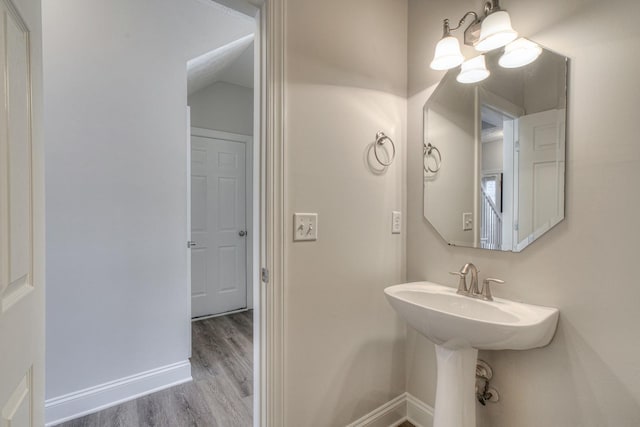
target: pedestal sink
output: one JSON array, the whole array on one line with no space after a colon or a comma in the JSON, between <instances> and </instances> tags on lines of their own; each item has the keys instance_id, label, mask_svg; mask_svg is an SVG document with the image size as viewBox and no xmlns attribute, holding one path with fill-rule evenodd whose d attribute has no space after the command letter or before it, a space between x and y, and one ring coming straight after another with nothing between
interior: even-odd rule
<instances>
[{"instance_id":1,"label":"pedestal sink","mask_svg":"<svg viewBox=\"0 0 640 427\"><path fill-rule=\"evenodd\" d=\"M384 291L389 303L412 327L436 344L437 370L437 385L433 427L475 427L475 369L478 350L523 350L546 346L552 339L556 329L559 313L557 309L515 302L499 298L489 302L457 294L455 289L430 282L415 282L387 287Z\"/></svg>"}]
</instances>

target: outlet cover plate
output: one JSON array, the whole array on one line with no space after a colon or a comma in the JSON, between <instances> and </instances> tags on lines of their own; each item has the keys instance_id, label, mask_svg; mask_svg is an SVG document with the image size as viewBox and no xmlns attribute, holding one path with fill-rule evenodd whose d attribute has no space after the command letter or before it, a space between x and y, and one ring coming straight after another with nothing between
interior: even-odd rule
<instances>
[{"instance_id":1,"label":"outlet cover plate","mask_svg":"<svg viewBox=\"0 0 640 427\"><path fill-rule=\"evenodd\" d=\"M473 214L471 213L463 213L462 223L463 221L462 227L463 231L468 231L473 230Z\"/></svg>"},{"instance_id":2,"label":"outlet cover plate","mask_svg":"<svg viewBox=\"0 0 640 427\"><path fill-rule=\"evenodd\" d=\"M402 225L402 216L400 211L392 211L392 234L399 234L401 233Z\"/></svg>"}]
</instances>

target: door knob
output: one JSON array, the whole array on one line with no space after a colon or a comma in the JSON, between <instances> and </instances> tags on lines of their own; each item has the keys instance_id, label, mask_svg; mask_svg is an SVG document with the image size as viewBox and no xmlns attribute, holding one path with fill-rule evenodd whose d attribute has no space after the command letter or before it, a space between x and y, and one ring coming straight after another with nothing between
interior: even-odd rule
<instances>
[{"instance_id":1,"label":"door knob","mask_svg":"<svg viewBox=\"0 0 640 427\"><path fill-rule=\"evenodd\" d=\"M247 233L246 231L242 230L240 232L239 230L239 235L240 237L244 237Z\"/></svg>"},{"instance_id":2,"label":"door knob","mask_svg":"<svg viewBox=\"0 0 640 427\"><path fill-rule=\"evenodd\" d=\"M194 247L196 246L196 242L194 241L188 241L187 243L187 247L190 248Z\"/></svg>"}]
</instances>

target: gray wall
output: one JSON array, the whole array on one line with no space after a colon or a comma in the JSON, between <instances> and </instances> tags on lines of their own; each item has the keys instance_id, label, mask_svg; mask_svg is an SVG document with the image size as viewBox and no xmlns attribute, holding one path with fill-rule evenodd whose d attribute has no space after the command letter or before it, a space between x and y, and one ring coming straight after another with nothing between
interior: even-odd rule
<instances>
[{"instance_id":1,"label":"gray wall","mask_svg":"<svg viewBox=\"0 0 640 427\"><path fill-rule=\"evenodd\" d=\"M250 18L241 18L195 0L177 2L169 0L111 1L84 0L43 1L45 96L47 271L47 398L51 398L188 359L190 332L187 286L186 173L186 142L187 60L254 31Z\"/></svg>"},{"instance_id":2,"label":"gray wall","mask_svg":"<svg viewBox=\"0 0 640 427\"><path fill-rule=\"evenodd\" d=\"M474 244L474 230L463 230L463 213L475 213L475 110L475 87L467 85L461 85L454 79L446 82L432 98L424 117L424 122L427 129L423 140L434 145L439 150L442 157L447 159L447 166L436 173L425 174L425 187L424 208L425 216L429 218L434 226L452 244L467 246ZM438 154L434 152L428 164L433 168ZM446 203L450 209L440 209Z\"/></svg>"},{"instance_id":3,"label":"gray wall","mask_svg":"<svg viewBox=\"0 0 640 427\"><path fill-rule=\"evenodd\" d=\"M253 135L253 89L224 82L218 82L188 96L188 104L191 108L191 126L245 135Z\"/></svg>"},{"instance_id":4,"label":"gray wall","mask_svg":"<svg viewBox=\"0 0 640 427\"><path fill-rule=\"evenodd\" d=\"M291 222L294 212L317 212L319 237L316 242L292 242L293 227L287 227L285 270L285 360L286 426L344 426L405 391L404 356L405 327L385 301L382 288L403 280L403 235L391 235L391 211L404 209L405 114L407 5L405 1L381 0L372 4L367 0L341 1L287 0L286 5L286 114L285 123L286 219ZM368 148L379 129L394 139L398 149L396 161L383 173L375 174L366 163Z\"/></svg>"},{"instance_id":5,"label":"gray wall","mask_svg":"<svg viewBox=\"0 0 640 427\"><path fill-rule=\"evenodd\" d=\"M481 352L480 357L488 360L494 367L494 384L501 394L501 403L479 409L480 425L496 427L578 426L583 427L628 427L640 425L640 370L636 359L640 342L634 328L640 321L640 294L636 271L640 228L635 223L640 205L640 145L637 137L640 61L635 53L640 45L640 29L636 22L640 12L640 3L635 0L598 1L504 1L503 6L510 11L515 29L546 46L571 58L568 114L566 220L518 255L448 247L422 216L421 144L422 108L431 87L442 75L428 69L428 62L441 31L441 19L458 17L467 10L480 7L476 1L409 0L409 68L407 192L407 280L427 279L456 286L448 272L471 260L480 267L482 277L501 277L508 283L494 292L499 296L560 308L561 314L557 335L549 347L530 351ZM407 390L433 406L434 402L435 358L433 345L410 329L407 338Z\"/></svg>"}]
</instances>

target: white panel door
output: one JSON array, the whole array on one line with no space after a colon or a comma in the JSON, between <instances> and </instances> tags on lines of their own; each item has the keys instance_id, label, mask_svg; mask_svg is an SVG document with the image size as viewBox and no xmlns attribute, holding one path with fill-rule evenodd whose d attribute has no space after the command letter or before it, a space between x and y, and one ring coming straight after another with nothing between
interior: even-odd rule
<instances>
[{"instance_id":1,"label":"white panel door","mask_svg":"<svg viewBox=\"0 0 640 427\"><path fill-rule=\"evenodd\" d=\"M39 143L40 125L37 115L32 114L32 99L41 100L40 85L32 85L32 71L39 73L41 58L39 45L40 21L39 2L21 1L15 6L7 0L0 0L0 69L2 74L0 116L0 426L23 427L43 424L44 295L42 285L43 261L42 216L42 148ZM34 30L32 43L30 28Z\"/></svg>"},{"instance_id":2,"label":"white panel door","mask_svg":"<svg viewBox=\"0 0 640 427\"><path fill-rule=\"evenodd\" d=\"M247 307L247 286L246 267L247 263L246 206L246 182L245 143L195 136L191 137L191 185L192 299L192 317L197 317L218 314Z\"/></svg>"},{"instance_id":3,"label":"white panel door","mask_svg":"<svg viewBox=\"0 0 640 427\"><path fill-rule=\"evenodd\" d=\"M525 116L519 117L519 143L518 222L518 248L521 249L561 220L564 216L564 202L565 148L564 134L565 110L550 110Z\"/></svg>"}]
</instances>

